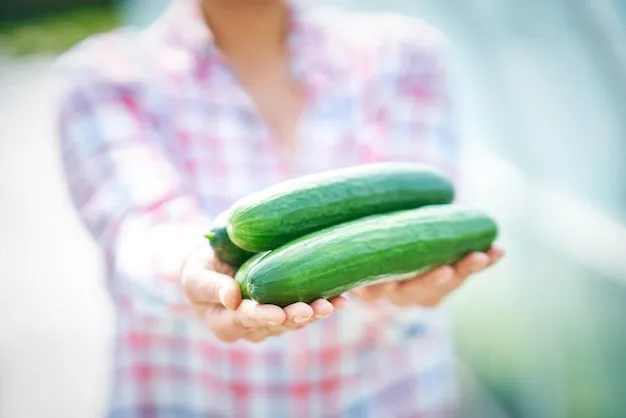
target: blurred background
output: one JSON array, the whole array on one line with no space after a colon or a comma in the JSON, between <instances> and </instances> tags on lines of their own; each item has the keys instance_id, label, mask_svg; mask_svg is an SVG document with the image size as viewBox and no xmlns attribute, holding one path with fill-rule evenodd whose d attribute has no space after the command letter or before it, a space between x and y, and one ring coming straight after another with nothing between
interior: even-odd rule
<instances>
[{"instance_id":1,"label":"blurred background","mask_svg":"<svg viewBox=\"0 0 626 418\"><path fill-rule=\"evenodd\" d=\"M310 0L362 10L388 10L421 17L442 29L452 42L458 129L467 145L464 154L465 199L490 209L503 225L501 242L510 255L499 267L480 276L445 304L453 315L460 360L464 418L617 418L626 416L626 117L626 0ZM161 10L168 0L1 0L0 11L0 418L97 417L106 402L110 358L111 310L105 291L98 252L74 217L65 192L55 146L52 91L47 68L58 54L87 36L122 25L147 25Z\"/></svg>"}]
</instances>

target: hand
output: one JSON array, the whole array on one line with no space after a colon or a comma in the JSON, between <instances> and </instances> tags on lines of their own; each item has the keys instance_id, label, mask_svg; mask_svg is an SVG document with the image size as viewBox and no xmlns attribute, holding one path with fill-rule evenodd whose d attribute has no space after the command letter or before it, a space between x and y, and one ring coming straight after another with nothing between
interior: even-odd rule
<instances>
[{"instance_id":1,"label":"hand","mask_svg":"<svg viewBox=\"0 0 626 418\"><path fill-rule=\"evenodd\" d=\"M431 308L436 306L451 293L464 283L468 277L481 271L492 265L504 256L503 250L494 247L485 253L474 252L452 266L443 266L421 274L411 279L362 287L354 290L354 294L364 301L369 302L385 299L397 306L402 307L419 306Z\"/></svg>"},{"instance_id":2,"label":"hand","mask_svg":"<svg viewBox=\"0 0 626 418\"><path fill-rule=\"evenodd\" d=\"M226 342L232 342L243 339L253 342L260 342L272 336L279 335L291 330L297 330L326 317L343 307L346 301L342 296L327 300L318 300L309 305L304 303L295 303L283 309L274 305L260 305L252 300L242 299L240 289L233 278L235 271L233 267L221 262L204 248L192 254L187 260L181 274L181 283L184 291L196 312L207 324L219 340Z\"/></svg>"}]
</instances>

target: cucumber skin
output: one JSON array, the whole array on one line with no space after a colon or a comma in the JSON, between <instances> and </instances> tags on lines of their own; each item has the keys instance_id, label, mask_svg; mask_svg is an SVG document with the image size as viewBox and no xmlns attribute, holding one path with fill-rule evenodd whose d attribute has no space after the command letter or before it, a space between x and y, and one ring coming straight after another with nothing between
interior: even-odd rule
<instances>
[{"instance_id":1,"label":"cucumber skin","mask_svg":"<svg viewBox=\"0 0 626 418\"><path fill-rule=\"evenodd\" d=\"M257 253L253 252L250 252L243 249L234 244L227 233L227 224L228 214L224 212L216 217L208 234L205 235L209 242L217 258L221 261L235 267L239 267Z\"/></svg>"},{"instance_id":2,"label":"cucumber skin","mask_svg":"<svg viewBox=\"0 0 626 418\"><path fill-rule=\"evenodd\" d=\"M251 299L248 291L248 276L250 269L258 263L263 257L270 252L264 252L262 253L257 253L242 264L237 271L234 278L240 289L242 299Z\"/></svg>"},{"instance_id":3,"label":"cucumber skin","mask_svg":"<svg viewBox=\"0 0 626 418\"><path fill-rule=\"evenodd\" d=\"M497 224L486 214L478 210L451 205L437 205L379 215L373 215L310 234L272 251L248 272L248 292L251 298L262 304L273 304L283 307L299 301L309 303L321 298L328 299L362 285L383 281L391 276L417 273L443 265L454 263L472 251L487 251L496 239L498 232Z\"/></svg>"},{"instance_id":4,"label":"cucumber skin","mask_svg":"<svg viewBox=\"0 0 626 418\"><path fill-rule=\"evenodd\" d=\"M452 203L454 196L454 187L449 179L432 167L420 164L406 163L371 163L299 177L256 192L239 200L233 205L228 222L228 236L238 246L253 253L271 250L309 233L352 220L375 214L415 208L428 205Z\"/></svg>"}]
</instances>

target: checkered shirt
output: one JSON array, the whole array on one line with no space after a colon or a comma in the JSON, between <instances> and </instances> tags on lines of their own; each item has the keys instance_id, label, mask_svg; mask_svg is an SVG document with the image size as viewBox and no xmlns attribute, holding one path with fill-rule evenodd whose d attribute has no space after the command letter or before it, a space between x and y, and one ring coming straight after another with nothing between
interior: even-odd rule
<instances>
[{"instance_id":1,"label":"checkered shirt","mask_svg":"<svg viewBox=\"0 0 626 418\"><path fill-rule=\"evenodd\" d=\"M420 20L392 14L349 12L291 2L292 22L288 41L292 70L306 89L307 105L300 122L295 171L290 171L277 143L213 41L195 0L175 0L154 24L144 29L121 29L91 37L63 55L55 66L64 86L59 105L59 135L68 186L78 214L102 249L107 268L107 283L116 313L114 377L107 416L119 418L217 418L450 417L456 402L453 350L445 317L437 310L414 308L400 310L384 304L368 305L352 300L346 310L303 329L256 345L242 341L230 344L219 342L191 311L177 280L182 259L191 250L207 243L203 237L212 218L242 196L294 176L369 162L389 160L420 161L436 165L453 177L458 160L458 146L450 124L444 41L436 30Z\"/></svg>"}]
</instances>

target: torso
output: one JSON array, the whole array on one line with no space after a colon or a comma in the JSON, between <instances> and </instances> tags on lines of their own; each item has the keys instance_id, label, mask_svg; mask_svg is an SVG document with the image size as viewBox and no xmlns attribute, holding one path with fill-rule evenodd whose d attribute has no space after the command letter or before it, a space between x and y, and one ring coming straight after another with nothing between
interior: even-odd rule
<instances>
[{"instance_id":1,"label":"torso","mask_svg":"<svg viewBox=\"0 0 626 418\"><path fill-rule=\"evenodd\" d=\"M250 97L259 119L266 124L270 133L278 145L277 149L283 154L290 172L294 170L296 151L298 144L299 125L306 105L306 98L302 84L290 74L287 61L268 61L259 63L253 69L245 66L237 66L236 71L243 86Z\"/></svg>"}]
</instances>

